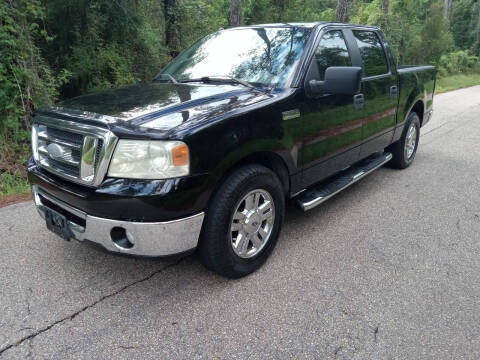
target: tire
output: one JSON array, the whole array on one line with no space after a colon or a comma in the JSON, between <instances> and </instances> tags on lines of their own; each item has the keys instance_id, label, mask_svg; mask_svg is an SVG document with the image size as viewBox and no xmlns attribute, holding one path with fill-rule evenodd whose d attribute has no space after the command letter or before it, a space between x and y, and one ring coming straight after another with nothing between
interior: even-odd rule
<instances>
[{"instance_id":1,"label":"tire","mask_svg":"<svg viewBox=\"0 0 480 360\"><path fill-rule=\"evenodd\" d=\"M250 164L239 168L227 177L213 197L207 210L203 229L198 248L198 253L200 260L206 268L226 277L233 278L238 278L248 275L261 267L273 250L276 244L284 218L285 208L285 196L281 183L276 174L266 167L255 164ZM258 232L254 231L258 225ZM231 231L238 228L240 231ZM258 240L264 237L264 241ZM255 203L259 204L257 209Z\"/></svg>"},{"instance_id":2,"label":"tire","mask_svg":"<svg viewBox=\"0 0 480 360\"><path fill-rule=\"evenodd\" d=\"M420 119L417 113L411 112L408 117L401 138L389 148L393 156L390 165L395 168L400 169L404 169L410 166L414 159L417 151L420 135ZM412 138L412 132L414 133Z\"/></svg>"}]
</instances>

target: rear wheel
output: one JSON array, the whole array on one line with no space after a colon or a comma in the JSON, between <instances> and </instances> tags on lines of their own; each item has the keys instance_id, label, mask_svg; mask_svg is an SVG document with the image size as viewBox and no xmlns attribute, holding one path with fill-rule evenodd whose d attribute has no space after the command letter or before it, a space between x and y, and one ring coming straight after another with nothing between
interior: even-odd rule
<instances>
[{"instance_id":1,"label":"rear wheel","mask_svg":"<svg viewBox=\"0 0 480 360\"><path fill-rule=\"evenodd\" d=\"M265 261L272 251L276 243L284 217L285 207L285 199L281 184L277 176L269 169L260 165L253 164L241 167L228 176L213 198L207 211L205 222L198 250L199 257L203 264L209 269L227 277L234 278L245 276L259 268Z\"/></svg>"},{"instance_id":2,"label":"rear wheel","mask_svg":"<svg viewBox=\"0 0 480 360\"><path fill-rule=\"evenodd\" d=\"M411 112L407 119L405 127L401 137L397 142L393 144L389 150L392 152L393 157L390 164L395 168L404 169L411 165L415 157L418 145L420 134L420 118L415 112Z\"/></svg>"}]
</instances>

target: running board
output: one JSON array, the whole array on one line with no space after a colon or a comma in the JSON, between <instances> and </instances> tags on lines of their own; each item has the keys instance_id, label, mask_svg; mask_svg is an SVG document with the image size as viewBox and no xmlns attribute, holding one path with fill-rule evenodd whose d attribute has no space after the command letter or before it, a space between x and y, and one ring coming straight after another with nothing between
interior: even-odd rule
<instances>
[{"instance_id":1,"label":"running board","mask_svg":"<svg viewBox=\"0 0 480 360\"><path fill-rule=\"evenodd\" d=\"M299 194L296 200L302 209L305 211L309 210L319 205L338 193L361 179L388 162L392 159L392 154L387 152L379 154L375 154L353 165L349 168L332 177L330 181L322 183Z\"/></svg>"}]
</instances>

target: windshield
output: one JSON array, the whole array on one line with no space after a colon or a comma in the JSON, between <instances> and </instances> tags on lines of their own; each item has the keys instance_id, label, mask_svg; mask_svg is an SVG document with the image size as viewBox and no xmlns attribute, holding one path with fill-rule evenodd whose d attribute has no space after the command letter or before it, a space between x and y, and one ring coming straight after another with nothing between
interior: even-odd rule
<instances>
[{"instance_id":1,"label":"windshield","mask_svg":"<svg viewBox=\"0 0 480 360\"><path fill-rule=\"evenodd\" d=\"M162 72L171 76L178 81L185 81L210 76L230 76L257 85L272 87L284 87L296 67L311 31L307 28L283 27L249 28L224 30L209 35L194 44L171 62Z\"/></svg>"}]
</instances>

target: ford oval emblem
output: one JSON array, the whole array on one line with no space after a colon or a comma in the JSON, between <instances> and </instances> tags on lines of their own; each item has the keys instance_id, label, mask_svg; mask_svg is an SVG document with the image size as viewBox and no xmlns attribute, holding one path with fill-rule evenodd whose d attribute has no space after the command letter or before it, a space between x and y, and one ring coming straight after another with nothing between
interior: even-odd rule
<instances>
[{"instance_id":1,"label":"ford oval emblem","mask_svg":"<svg viewBox=\"0 0 480 360\"><path fill-rule=\"evenodd\" d=\"M47 150L51 158L52 157L54 159L59 159L64 158L67 154L71 153L70 152L61 146L55 143L52 143L47 146Z\"/></svg>"}]
</instances>

